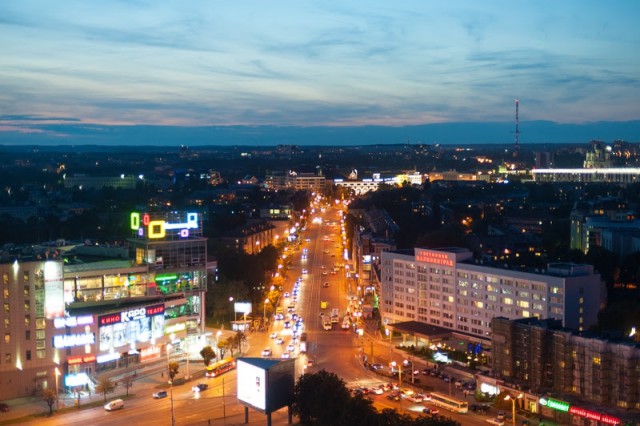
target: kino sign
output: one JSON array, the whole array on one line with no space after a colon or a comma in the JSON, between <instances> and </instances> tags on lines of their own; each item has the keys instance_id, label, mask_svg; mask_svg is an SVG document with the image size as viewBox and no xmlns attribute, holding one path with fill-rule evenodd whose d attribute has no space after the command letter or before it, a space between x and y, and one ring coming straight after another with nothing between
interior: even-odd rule
<instances>
[{"instance_id":1,"label":"kino sign","mask_svg":"<svg viewBox=\"0 0 640 426\"><path fill-rule=\"evenodd\" d=\"M127 322L140 319L151 316L158 315L164 313L164 304L133 309L113 314L104 315L99 317L99 327L116 323Z\"/></svg>"}]
</instances>

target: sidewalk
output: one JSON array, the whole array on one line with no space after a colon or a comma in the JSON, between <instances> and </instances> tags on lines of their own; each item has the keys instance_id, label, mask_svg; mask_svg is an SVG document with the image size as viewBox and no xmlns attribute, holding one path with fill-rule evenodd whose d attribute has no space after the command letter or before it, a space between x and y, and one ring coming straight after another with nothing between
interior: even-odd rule
<instances>
[{"instance_id":1,"label":"sidewalk","mask_svg":"<svg viewBox=\"0 0 640 426\"><path fill-rule=\"evenodd\" d=\"M166 368L166 360L162 358L152 363L132 365L128 367L105 372L97 376L108 376L117 385L114 392L107 395L107 401L126 396L127 392L126 387L121 383L126 376L134 376L133 385L129 389L129 394L139 396L149 396L157 391L159 387L167 383ZM9 412L0 412L0 424L16 424L16 420L29 416L45 414L49 413L49 407L41 396L28 396L4 401L9 407ZM104 403L104 395L83 391L80 398L80 407ZM190 358L190 375L192 379L204 376L204 366L201 360L196 360L198 355L194 354ZM62 409L76 406L76 397L69 393L59 393L59 408ZM243 349L244 354L250 349L251 334L250 333ZM180 359L180 371L186 374L186 359ZM222 338L226 338L236 333L229 330L222 330ZM216 334L218 329L207 327L207 331ZM56 411L56 405L54 405L54 411Z\"/></svg>"}]
</instances>

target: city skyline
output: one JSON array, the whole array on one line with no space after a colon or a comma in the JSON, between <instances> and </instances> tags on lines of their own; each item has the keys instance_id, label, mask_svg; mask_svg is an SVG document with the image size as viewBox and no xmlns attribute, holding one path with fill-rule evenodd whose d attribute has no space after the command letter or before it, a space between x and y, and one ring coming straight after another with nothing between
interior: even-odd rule
<instances>
[{"instance_id":1,"label":"city skyline","mask_svg":"<svg viewBox=\"0 0 640 426\"><path fill-rule=\"evenodd\" d=\"M513 121L513 99L521 99L521 121L551 122L566 126L592 126L597 122L633 123L633 135L640 119L639 59L635 52L640 33L634 21L640 6L632 2L617 2L612 5L593 1L517 3L498 1L483 5L465 1L448 5L432 2L405 2L391 6L381 1L368 2L312 3L283 2L199 3L110 2L102 4L67 1L53 6L46 2L26 1L0 4L0 36L5 42L1 76L0 143L50 140L54 143L124 143L135 133L142 142L146 126L161 126L165 129L184 129L184 143L195 133L189 129L223 126L319 128L378 126L395 128L476 123L484 125ZM498 130L492 142L513 141L509 128ZM537 142L560 142L543 135L529 134ZM130 133L118 140L103 136L110 133ZM118 126L139 126L133 133ZM397 143L402 140L377 141L361 143ZM616 132L611 138L633 138Z\"/></svg>"}]
</instances>

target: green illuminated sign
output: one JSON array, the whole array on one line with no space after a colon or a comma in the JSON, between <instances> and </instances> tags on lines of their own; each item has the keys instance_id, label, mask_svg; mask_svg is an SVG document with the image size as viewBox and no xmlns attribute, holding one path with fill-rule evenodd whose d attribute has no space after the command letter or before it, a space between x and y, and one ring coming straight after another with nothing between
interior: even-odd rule
<instances>
[{"instance_id":1,"label":"green illuminated sign","mask_svg":"<svg viewBox=\"0 0 640 426\"><path fill-rule=\"evenodd\" d=\"M159 274L157 275L156 276L156 281L161 281L174 280L178 278L176 274Z\"/></svg>"},{"instance_id":2,"label":"green illuminated sign","mask_svg":"<svg viewBox=\"0 0 640 426\"><path fill-rule=\"evenodd\" d=\"M546 398L541 398L539 401L540 404L556 410L564 412L568 412L569 410L570 404L565 402L559 401L550 398L544 399Z\"/></svg>"}]
</instances>

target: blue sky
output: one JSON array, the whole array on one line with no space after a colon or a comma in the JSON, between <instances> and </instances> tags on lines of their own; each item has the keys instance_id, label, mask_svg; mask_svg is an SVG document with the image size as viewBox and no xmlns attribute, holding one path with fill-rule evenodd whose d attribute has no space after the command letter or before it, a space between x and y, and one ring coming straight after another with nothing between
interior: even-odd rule
<instances>
[{"instance_id":1,"label":"blue sky","mask_svg":"<svg viewBox=\"0 0 640 426\"><path fill-rule=\"evenodd\" d=\"M377 1L141 1L57 1L9 0L0 2L0 131L39 132L43 124L214 126L238 125L317 126L394 126L459 122L505 122L513 120L514 98L520 98L520 120L548 120L564 124L640 120L640 1Z\"/></svg>"}]
</instances>

